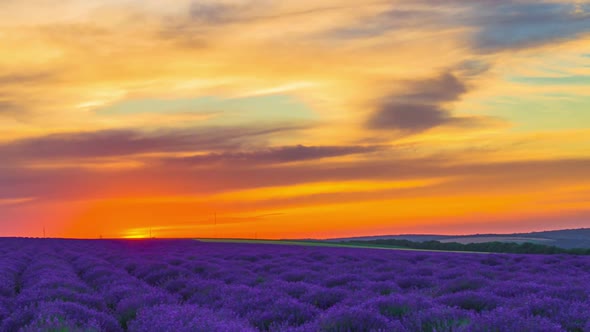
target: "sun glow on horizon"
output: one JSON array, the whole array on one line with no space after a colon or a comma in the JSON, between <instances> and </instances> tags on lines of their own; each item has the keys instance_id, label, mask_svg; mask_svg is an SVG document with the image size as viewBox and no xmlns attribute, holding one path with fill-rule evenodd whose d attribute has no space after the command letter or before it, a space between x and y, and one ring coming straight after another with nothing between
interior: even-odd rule
<instances>
[{"instance_id":1,"label":"sun glow on horizon","mask_svg":"<svg viewBox=\"0 0 590 332\"><path fill-rule=\"evenodd\" d=\"M133 228L125 230L118 236L118 238L125 239L148 239L153 236L150 235L151 229L147 228Z\"/></svg>"}]
</instances>

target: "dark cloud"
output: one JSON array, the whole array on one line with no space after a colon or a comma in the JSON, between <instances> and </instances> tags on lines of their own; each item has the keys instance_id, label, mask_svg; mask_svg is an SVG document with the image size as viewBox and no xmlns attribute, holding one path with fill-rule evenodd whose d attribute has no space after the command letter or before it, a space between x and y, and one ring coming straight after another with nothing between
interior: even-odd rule
<instances>
[{"instance_id":1,"label":"dark cloud","mask_svg":"<svg viewBox=\"0 0 590 332\"><path fill-rule=\"evenodd\" d=\"M445 124L452 119L448 111L442 109L435 105L429 104L415 104L401 103L394 101L385 103L369 120L369 127L372 129L395 129L407 131L421 131Z\"/></svg>"},{"instance_id":2,"label":"dark cloud","mask_svg":"<svg viewBox=\"0 0 590 332\"><path fill-rule=\"evenodd\" d=\"M523 48L551 42L558 40L574 38L583 33L590 32L590 4L532 2L501 3L490 6L481 7L478 15L468 20L470 24L480 27L473 40L474 46L483 51L495 51L506 49Z\"/></svg>"},{"instance_id":3,"label":"dark cloud","mask_svg":"<svg viewBox=\"0 0 590 332\"><path fill-rule=\"evenodd\" d=\"M345 40L379 36L396 31L401 33L405 30L429 28L438 32L446 30L450 31L459 27L466 27L473 31L470 44L472 48L483 53L530 47L550 43L555 41L573 39L581 34L590 32L590 5L585 3L555 3L529 0L518 1L477 0L471 1L451 0L443 2L428 0L419 0L412 2L423 4L421 9L407 9L391 8L370 17L360 20L356 24L331 30L324 34L329 38L335 38ZM449 12L449 8L456 9Z\"/></svg>"},{"instance_id":4,"label":"dark cloud","mask_svg":"<svg viewBox=\"0 0 590 332\"><path fill-rule=\"evenodd\" d=\"M179 158L167 159L167 162L197 165L216 163L268 164L315 160L319 159L357 154L374 152L383 148L376 146L310 146L298 145L296 146L289 146L272 148L249 152L240 152L216 153Z\"/></svg>"},{"instance_id":5,"label":"dark cloud","mask_svg":"<svg viewBox=\"0 0 590 332\"><path fill-rule=\"evenodd\" d=\"M147 153L170 152L188 152L235 149L252 144L265 136L287 131L299 129L299 127L289 126L279 127L262 128L250 127L224 127L220 128L212 127L187 129L163 130L151 132L145 132L137 130L107 130L92 132L83 132L56 134L7 142L0 144L0 160L7 161L56 160L65 159L111 157Z\"/></svg>"},{"instance_id":6,"label":"dark cloud","mask_svg":"<svg viewBox=\"0 0 590 332\"><path fill-rule=\"evenodd\" d=\"M461 95L468 91L464 83L459 80L456 76L450 73L445 73L433 79L416 82L410 85L410 92L404 95L399 96L399 98L409 101L426 102L438 103L458 100Z\"/></svg>"},{"instance_id":7,"label":"dark cloud","mask_svg":"<svg viewBox=\"0 0 590 332\"><path fill-rule=\"evenodd\" d=\"M370 129L390 129L408 132L417 132L444 125L452 125L469 126L471 118L453 116L445 107L444 104L458 100L467 90L467 86L451 73L445 73L435 78L410 83L406 93L392 95L384 100L370 117L367 124Z\"/></svg>"}]
</instances>

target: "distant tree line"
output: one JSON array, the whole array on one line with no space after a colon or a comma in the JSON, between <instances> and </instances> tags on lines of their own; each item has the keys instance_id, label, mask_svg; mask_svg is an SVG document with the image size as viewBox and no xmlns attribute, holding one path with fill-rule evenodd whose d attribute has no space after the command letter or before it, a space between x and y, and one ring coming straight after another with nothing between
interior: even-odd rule
<instances>
[{"instance_id":1,"label":"distant tree line","mask_svg":"<svg viewBox=\"0 0 590 332\"><path fill-rule=\"evenodd\" d=\"M528 254L563 254L590 255L590 248L581 248L567 249L558 247L532 243L528 242L521 243L509 242L493 242L473 243L463 244L455 242L444 243L439 241L432 241L416 242L408 240L392 239L380 239L378 240L356 241L350 241L342 242L350 245L371 246L386 246L415 249L454 251L467 251L480 252L503 253Z\"/></svg>"}]
</instances>

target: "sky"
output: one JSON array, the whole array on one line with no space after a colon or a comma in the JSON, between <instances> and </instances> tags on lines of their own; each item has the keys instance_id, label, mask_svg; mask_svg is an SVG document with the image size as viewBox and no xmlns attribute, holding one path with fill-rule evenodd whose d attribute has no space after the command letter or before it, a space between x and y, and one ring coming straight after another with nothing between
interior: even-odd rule
<instances>
[{"instance_id":1,"label":"sky","mask_svg":"<svg viewBox=\"0 0 590 332\"><path fill-rule=\"evenodd\" d=\"M185 237L315 238L410 233L468 234L473 233L499 233L568 228L590 227L590 1L382 0L224 0L220 1L106 0L0 0L0 236L100 238Z\"/></svg>"}]
</instances>

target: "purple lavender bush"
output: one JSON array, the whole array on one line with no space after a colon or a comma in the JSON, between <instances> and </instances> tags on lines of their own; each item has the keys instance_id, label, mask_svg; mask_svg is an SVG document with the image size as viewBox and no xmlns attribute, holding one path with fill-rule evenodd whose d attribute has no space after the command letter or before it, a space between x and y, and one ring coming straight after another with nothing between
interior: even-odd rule
<instances>
[{"instance_id":1,"label":"purple lavender bush","mask_svg":"<svg viewBox=\"0 0 590 332\"><path fill-rule=\"evenodd\" d=\"M315 332L319 331L480 332L545 331L590 332L590 256L447 253L256 244L208 243L190 240L151 240L139 241L103 240L0 239L0 332L32 331L256 331Z\"/></svg>"},{"instance_id":2,"label":"purple lavender bush","mask_svg":"<svg viewBox=\"0 0 590 332\"><path fill-rule=\"evenodd\" d=\"M135 332L165 331L186 332L229 332L240 331L247 332L256 330L250 326L247 322L228 312L220 312L194 305L160 305L141 309L134 320L129 323L128 331Z\"/></svg>"}]
</instances>

